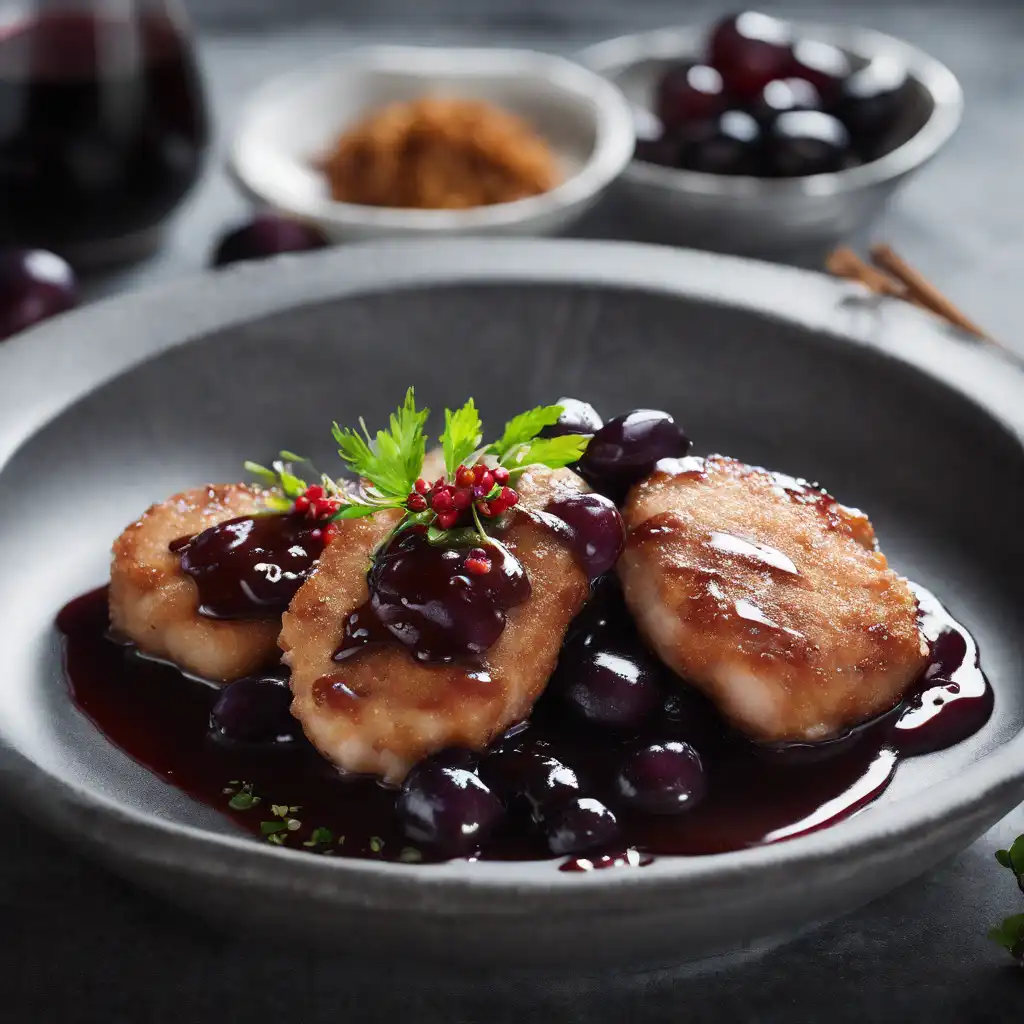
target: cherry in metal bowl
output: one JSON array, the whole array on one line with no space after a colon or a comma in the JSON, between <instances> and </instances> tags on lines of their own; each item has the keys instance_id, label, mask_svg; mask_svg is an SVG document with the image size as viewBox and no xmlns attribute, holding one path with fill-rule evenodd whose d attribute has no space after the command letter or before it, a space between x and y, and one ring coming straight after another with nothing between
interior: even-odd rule
<instances>
[{"instance_id":1,"label":"cherry in metal bowl","mask_svg":"<svg viewBox=\"0 0 1024 1024\"><path fill-rule=\"evenodd\" d=\"M793 41L808 39L821 47L791 46L788 61L778 60L769 78L753 78L746 95L728 98L727 110L743 110L759 121L766 146L775 113L763 100L768 84L794 80L798 69L822 90L820 108L843 123L850 135L850 151L838 169L822 176L796 166L797 176L781 177L761 161L757 170L736 173L732 164L724 174L697 160L686 137L707 138L709 117L692 119L685 132L676 121L659 136L645 131L616 189L617 212L637 239L766 257L800 253L816 260L853 230L865 228L883 209L900 184L937 153L954 133L962 116L963 96L955 77L945 66L906 42L873 31L841 26L804 26L793 24ZM581 59L621 88L636 108L653 113L658 108L660 77L670 69L714 65L706 25L658 30L610 40L583 51ZM816 108L804 98L783 101L777 112ZM836 92L834 71L847 62L851 70ZM729 75L716 66L728 91ZM836 49L847 59L832 62Z\"/></svg>"}]
</instances>

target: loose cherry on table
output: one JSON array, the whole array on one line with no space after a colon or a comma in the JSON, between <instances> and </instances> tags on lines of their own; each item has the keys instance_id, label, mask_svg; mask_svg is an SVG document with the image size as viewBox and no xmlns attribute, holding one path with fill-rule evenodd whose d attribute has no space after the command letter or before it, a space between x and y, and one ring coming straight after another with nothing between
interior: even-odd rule
<instances>
[{"instance_id":1,"label":"loose cherry on table","mask_svg":"<svg viewBox=\"0 0 1024 1024\"><path fill-rule=\"evenodd\" d=\"M302 222L273 214L261 214L225 234L218 243L211 258L212 266L219 267L242 261L263 259L278 254L313 250L327 247L328 241L318 229Z\"/></svg>"},{"instance_id":2,"label":"loose cherry on table","mask_svg":"<svg viewBox=\"0 0 1024 1024\"><path fill-rule=\"evenodd\" d=\"M72 308L77 303L77 281L72 269L60 256L45 250L26 250L10 248L0 250L0 341L49 317Z\"/></svg>"}]
</instances>

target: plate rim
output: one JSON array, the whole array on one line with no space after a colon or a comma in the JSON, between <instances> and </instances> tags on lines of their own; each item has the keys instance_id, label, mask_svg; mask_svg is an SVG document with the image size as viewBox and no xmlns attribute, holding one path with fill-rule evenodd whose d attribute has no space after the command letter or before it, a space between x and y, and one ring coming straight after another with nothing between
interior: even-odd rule
<instances>
[{"instance_id":1,"label":"plate rim","mask_svg":"<svg viewBox=\"0 0 1024 1024\"><path fill-rule=\"evenodd\" d=\"M753 312L904 363L958 392L998 421L1024 448L1024 362L975 341L904 303L873 298L860 287L819 274L740 258L639 244L565 240L473 240L442 242L372 242L230 267L100 302L42 324L0 347L0 472L18 448L75 401L151 357L220 330L313 303L387 291L440 286L557 284L651 291ZM749 898L739 880L753 873L781 894L810 887L813 872L829 873L839 866L866 868L895 847L926 846L932 832L942 823L982 822L996 806L1012 806L1024 793L1024 729L949 780L916 794L912 807L900 800L816 833L769 846L701 857L660 858L644 870L563 874L548 862L455 862L426 868L364 860L318 858L159 818L53 774L15 746L0 721L0 792L45 826L74 830L86 844L122 861L155 863L207 879L232 875L251 885L324 893L332 902L392 909L415 907L435 913L494 912L497 891L514 892L518 898L500 912L520 916L552 907L544 901L557 896L560 912L607 913L608 903L595 900L595 889L635 911L658 908L667 889L685 891L689 906L745 904ZM91 337L108 338L108 345L82 353ZM453 909L447 903L457 891L461 902Z\"/></svg>"}]
</instances>

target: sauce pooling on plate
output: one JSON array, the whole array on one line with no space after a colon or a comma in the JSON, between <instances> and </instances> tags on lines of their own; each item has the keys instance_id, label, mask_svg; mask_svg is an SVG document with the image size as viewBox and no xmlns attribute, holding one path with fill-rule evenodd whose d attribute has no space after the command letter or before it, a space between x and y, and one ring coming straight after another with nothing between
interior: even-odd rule
<instances>
[{"instance_id":1,"label":"sauce pooling on plate","mask_svg":"<svg viewBox=\"0 0 1024 1024\"><path fill-rule=\"evenodd\" d=\"M561 862L564 869L585 870L607 866L641 866L657 856L717 853L780 841L821 829L864 808L888 787L902 758L943 750L976 732L988 721L994 703L972 638L926 589L915 588L921 604L921 626L932 650L928 666L911 695L894 710L827 743L768 747L755 745L730 729L704 699L666 671L656 680L659 696L655 709L636 730L601 733L567 708L593 662L577 652L615 651L617 668L628 677L631 665L652 660L630 627L616 585L606 583L574 624L557 673L527 724L479 755L467 755L495 790L515 791L522 758L508 757L515 752L546 768L545 784L530 790L535 812L542 814L568 775L574 777L580 793L612 807L619 821L616 836L605 848ZM278 743L249 746L224 742L210 729L211 713L223 691L186 677L173 667L145 659L109 638L105 587L70 602L56 620L63 635L67 681L74 701L111 742L148 769L196 799L225 813L239 826L264 840L315 853L400 861L430 860L433 856L404 837L395 811L396 792L368 778L341 777L286 721ZM620 805L615 784L620 762L639 746L689 744L699 752L706 796L690 810L674 815L639 814ZM511 801L509 814L479 851L483 860L551 860L552 854L524 802Z\"/></svg>"}]
</instances>

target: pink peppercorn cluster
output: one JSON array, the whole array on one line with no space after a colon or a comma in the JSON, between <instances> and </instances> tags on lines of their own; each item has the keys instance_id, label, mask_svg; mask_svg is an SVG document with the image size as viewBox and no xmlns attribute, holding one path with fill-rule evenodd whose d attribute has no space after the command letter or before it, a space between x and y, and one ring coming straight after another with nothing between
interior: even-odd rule
<instances>
[{"instance_id":1,"label":"pink peppercorn cluster","mask_svg":"<svg viewBox=\"0 0 1024 1024\"><path fill-rule=\"evenodd\" d=\"M414 489L409 495L406 504L410 511L417 513L432 510L436 515L437 525L442 529L453 529L473 506L483 518L494 519L519 502L519 494L508 485L509 471L501 466L490 468L481 463L471 467L460 465L456 471L454 483L448 483L442 476L432 484L421 478L416 481Z\"/></svg>"},{"instance_id":2,"label":"pink peppercorn cluster","mask_svg":"<svg viewBox=\"0 0 1024 1024\"><path fill-rule=\"evenodd\" d=\"M310 485L304 493L295 499L294 506L295 511L314 521L323 521L328 520L337 513L341 506L341 502L327 496L324 488L320 485ZM336 535L338 528L333 522L326 522L324 526L313 531L313 537L318 540L322 535L328 541Z\"/></svg>"}]
</instances>

